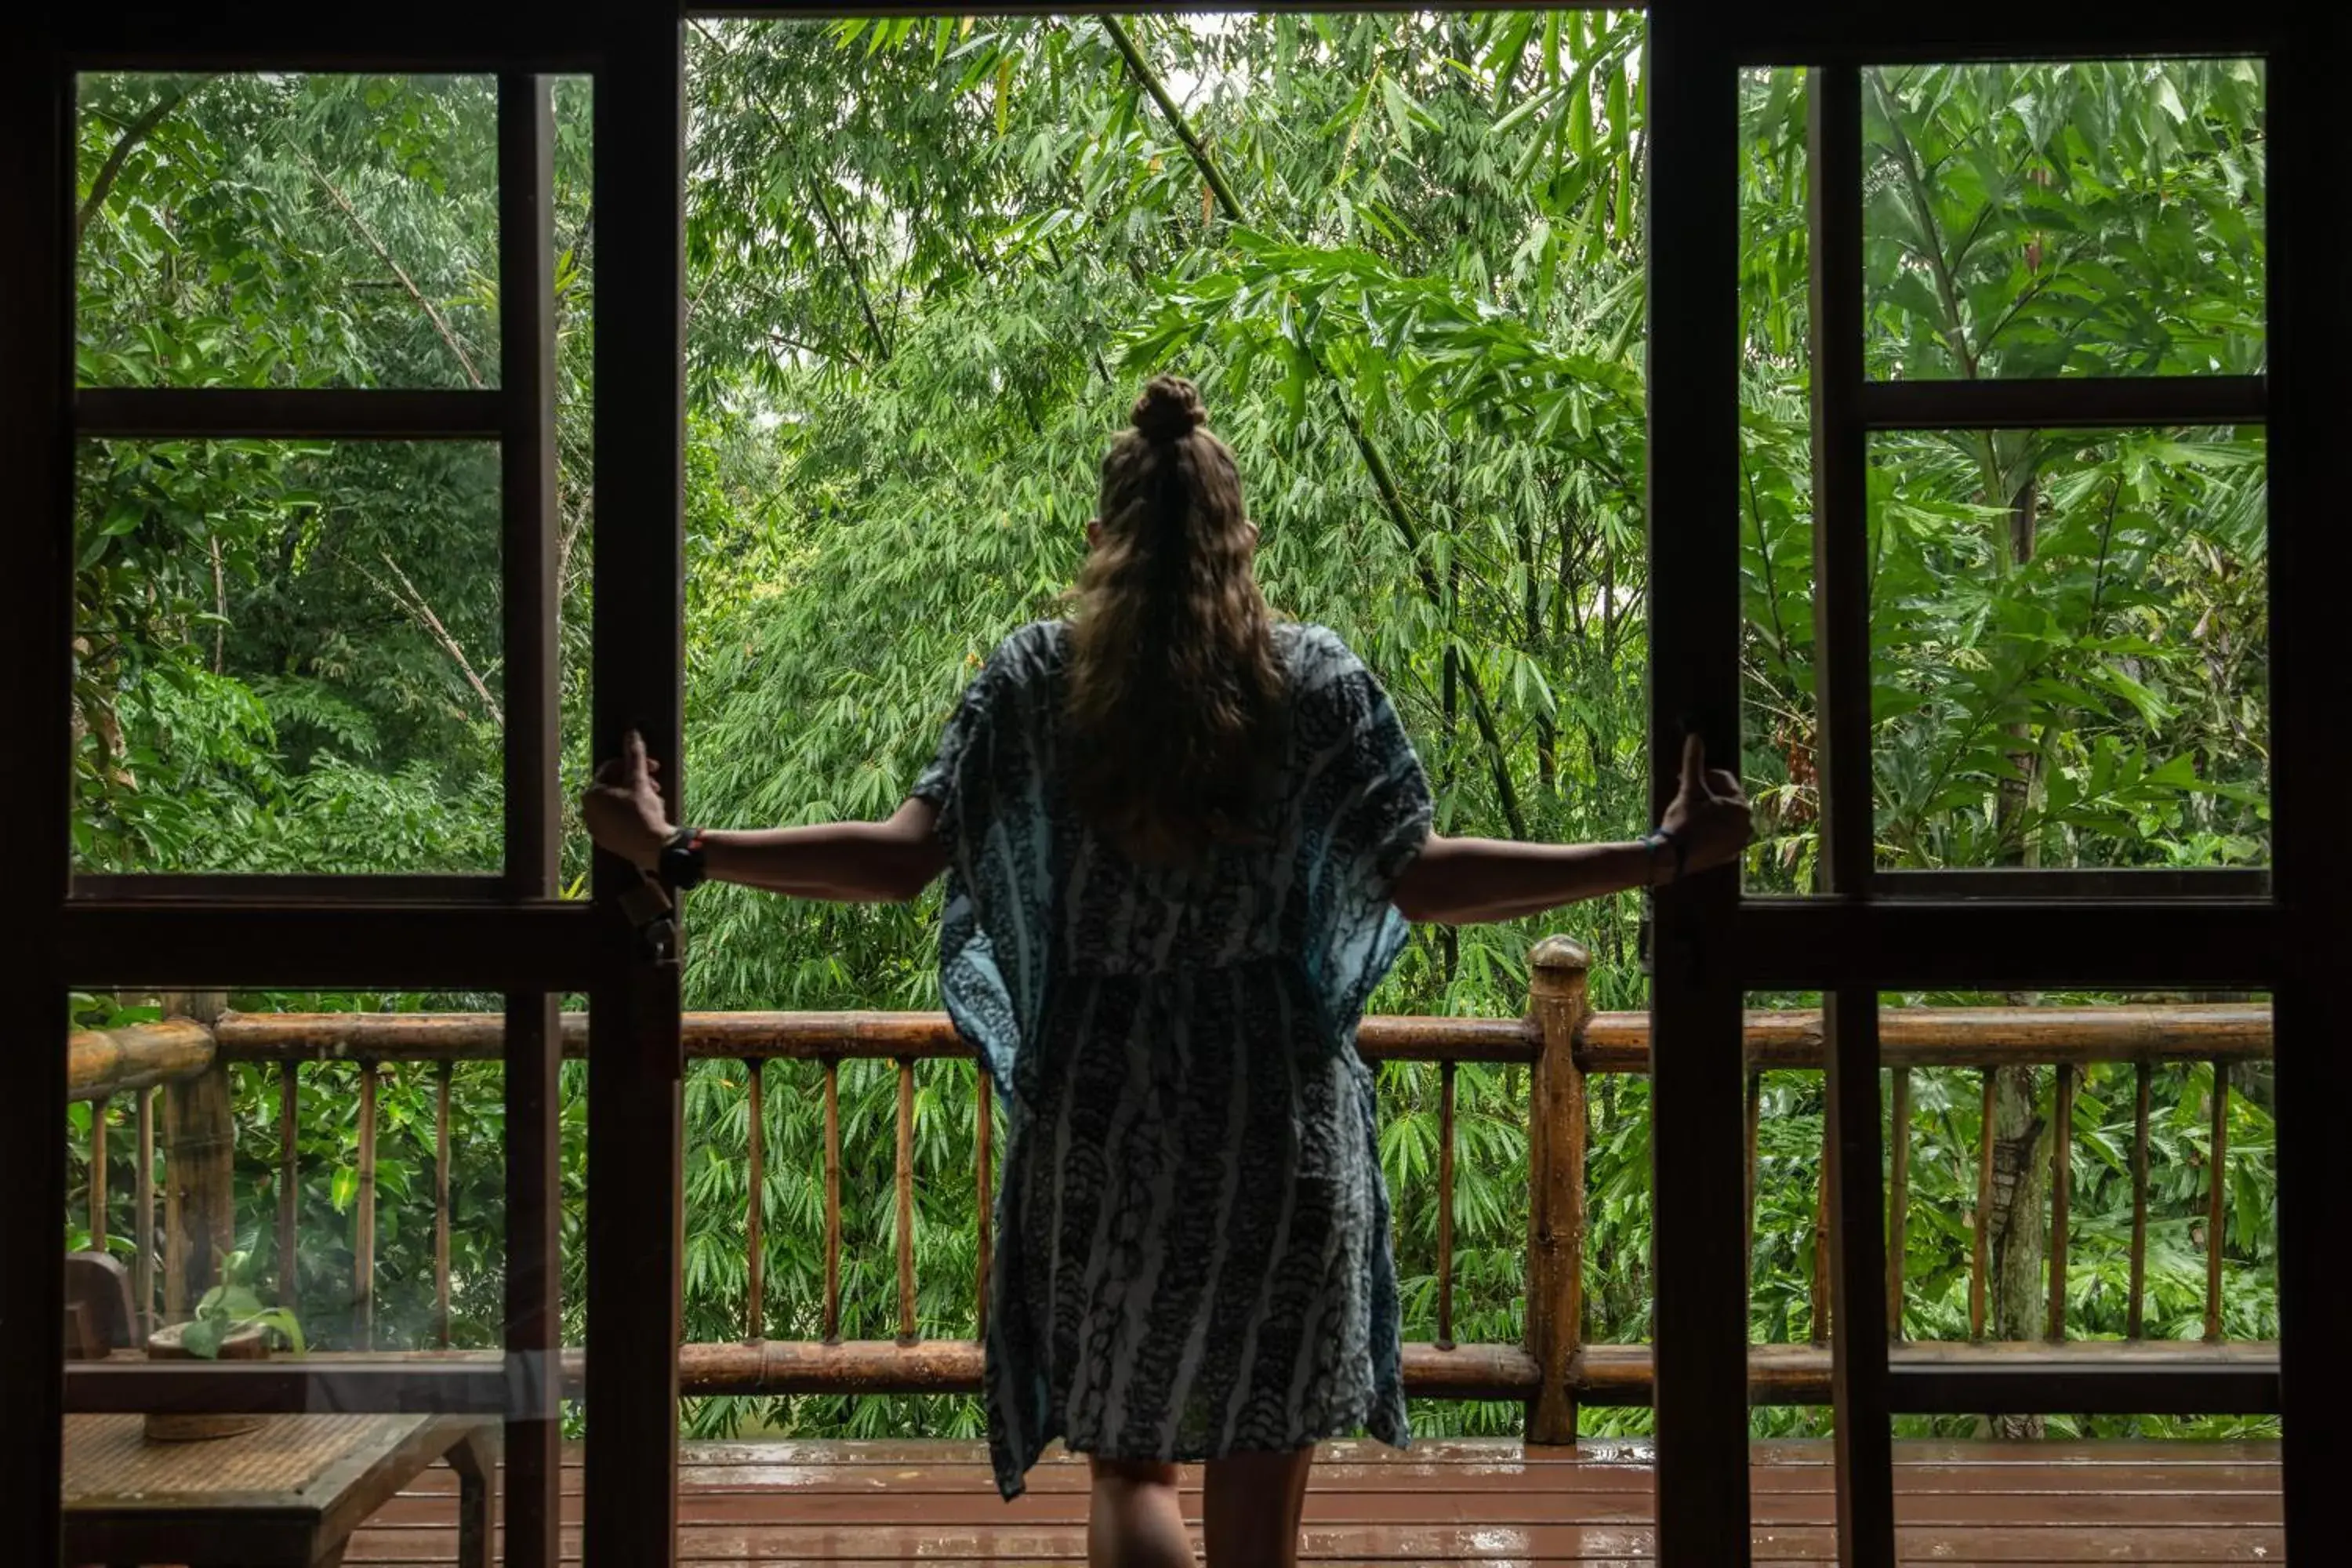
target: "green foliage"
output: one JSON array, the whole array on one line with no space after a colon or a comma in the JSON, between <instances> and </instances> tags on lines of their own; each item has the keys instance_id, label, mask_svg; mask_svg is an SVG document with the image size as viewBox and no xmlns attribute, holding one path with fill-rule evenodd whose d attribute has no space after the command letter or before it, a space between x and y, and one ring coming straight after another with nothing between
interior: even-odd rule
<instances>
[{"instance_id":1,"label":"green foliage","mask_svg":"<svg viewBox=\"0 0 2352 1568\"><path fill-rule=\"evenodd\" d=\"M252 1288L250 1254L236 1252L224 1259L220 1282L205 1291L197 1303L193 1316L182 1329L180 1344L193 1354L203 1359L216 1359L223 1341L244 1330L259 1326L282 1342L298 1356L306 1353L303 1331L296 1315L288 1308L265 1305Z\"/></svg>"},{"instance_id":2,"label":"green foliage","mask_svg":"<svg viewBox=\"0 0 2352 1568\"><path fill-rule=\"evenodd\" d=\"M1076 570L1101 448L1146 373L1193 375L1240 458L1276 605L1338 628L1381 671L1428 763L1445 831L1558 840L1623 838L1645 825L1645 589L1644 466L1642 20L1630 13L695 22L688 69L687 815L709 823L878 816L897 805L971 668L1003 631L1053 609ZM498 862L501 704L495 458L476 448L111 441L81 454L76 854L88 869L479 870ZM2256 431L1885 435L1871 451L1873 688L1880 863L1905 867L2260 865L2267 858L2265 510ZM494 94L482 79L117 77L85 81L79 349L85 384L495 385ZM2255 67L2205 61L1888 70L1866 81L1865 358L1885 378L2247 373L2263 366L2263 95ZM1747 774L1768 829L1746 871L1759 891L1809 890L1817 850L1803 74L1758 70L1742 83L1742 552ZM934 908L822 907L717 887L695 895L684 989L693 1008L931 1007ZM564 770L584 773L594 233L585 85L560 85L556 154ZM1459 1068L1454 1331L1465 1342L1516 1339L1523 1323L1527 1084L1514 1068ZM747 1333L748 1099L741 1063L698 1062L688 1078L686 1331L705 1341ZM1420 932L1375 1007L1490 1016L1521 1010L1528 941L1558 927L1592 945L1599 1006L1642 1005L1631 898L1509 927ZM1915 1081L1906 1331L1964 1338L1978 1099L1946 1074ZM972 1331L975 1090L968 1067L924 1064L915 1100L917 1317L928 1335ZM391 1063L379 1075L377 1343L431 1343L436 1073ZM295 1296L319 1343L352 1345L357 1067L301 1068ZM1593 1340L1641 1339L1650 1312L1647 1083L1595 1079L1586 1283ZM820 1069L765 1068L765 1333L813 1337L823 1311ZM1752 1322L1761 1340L1807 1337L1822 1103L1817 1078L1771 1074L1764 1085ZM500 1068L467 1062L451 1073L453 1343L495 1343L504 1273ZM894 1068L843 1067L844 1335L895 1333ZM2130 1087L2099 1068L2076 1096L2071 1322L2078 1334L2121 1331ZM2194 1333L2200 1314L2206 1079L2159 1074L2147 1321L2157 1335ZM1379 1084L1409 1335L1434 1332L1438 1073L1388 1065ZM2225 1319L2232 1335L2276 1332L2267 1079L2233 1099ZM690 1429L971 1434L968 1401L698 1401ZM238 1068L238 1245L275 1259L276 1079ZM567 1338L578 1343L586 1067L564 1072ZM497 1007L498 997L252 996L244 1008ZM1423 1430L1513 1430L1515 1405L1418 1407ZM1647 1412L1592 1411L1590 1430L1641 1430Z\"/></svg>"}]
</instances>

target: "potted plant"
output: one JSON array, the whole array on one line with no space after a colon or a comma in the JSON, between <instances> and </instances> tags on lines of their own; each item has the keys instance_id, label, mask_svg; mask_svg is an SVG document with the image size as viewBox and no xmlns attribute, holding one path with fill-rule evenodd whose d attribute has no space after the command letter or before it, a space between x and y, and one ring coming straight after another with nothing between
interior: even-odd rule
<instances>
[{"instance_id":1,"label":"potted plant","mask_svg":"<svg viewBox=\"0 0 2352 1568\"><path fill-rule=\"evenodd\" d=\"M297 1356L305 1352L305 1343L299 1320L290 1309L264 1304L250 1284L253 1268L249 1254L237 1251L226 1258L220 1281L205 1293L189 1321L159 1329L148 1338L147 1353L151 1361L268 1359L274 1342L282 1341ZM145 1436L153 1440L189 1440L233 1436L257 1429L263 1418L253 1415L190 1415L150 1412L144 1419Z\"/></svg>"}]
</instances>

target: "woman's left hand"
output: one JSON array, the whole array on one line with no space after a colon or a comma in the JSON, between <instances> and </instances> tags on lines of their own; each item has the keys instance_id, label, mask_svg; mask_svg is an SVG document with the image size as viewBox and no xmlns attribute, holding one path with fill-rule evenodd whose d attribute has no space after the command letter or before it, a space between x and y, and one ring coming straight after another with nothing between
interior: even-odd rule
<instances>
[{"instance_id":1,"label":"woman's left hand","mask_svg":"<svg viewBox=\"0 0 2352 1568\"><path fill-rule=\"evenodd\" d=\"M598 767L593 784L581 796L582 817L593 839L600 847L649 871L656 865L661 849L673 832L653 776L659 765L648 757L641 736L634 729L625 736L623 755Z\"/></svg>"}]
</instances>

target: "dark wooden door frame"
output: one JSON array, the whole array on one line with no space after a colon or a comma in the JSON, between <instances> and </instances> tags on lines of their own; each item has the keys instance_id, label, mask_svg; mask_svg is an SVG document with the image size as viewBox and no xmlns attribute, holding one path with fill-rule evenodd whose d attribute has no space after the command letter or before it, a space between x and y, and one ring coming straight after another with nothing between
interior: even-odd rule
<instances>
[{"instance_id":1,"label":"dark wooden door frame","mask_svg":"<svg viewBox=\"0 0 2352 1568\"><path fill-rule=\"evenodd\" d=\"M2327 1047L2326 984L2347 951L2347 855L2335 782L2352 774L2344 661L2326 636L2326 598L2345 553L2324 506L2346 342L2343 204L2331 202L2325 70L2345 57L2345 21L2276 0L1919 16L1876 5L1791 5L1735 21L1696 0L1654 6L1650 60L1651 296L1686 303L1651 322L1651 478L1653 781L1662 797L1687 727L1729 756L1738 740L1735 73L1741 65L2227 51L2269 54L2274 875L2271 889L2119 902L2109 889L1957 899L1873 880L1856 834L1831 826L1832 892L1810 900L1743 900L1728 878L1703 878L1658 900L1655 1167L1660 1561L1678 1565L1748 1561L1739 1007L1747 988L1822 988L1834 1003L1839 1321L1862 1323L1876 1286L1876 993L1888 985L2202 983L2268 985L2277 996L2288 1545L2316 1554L2345 1443L2319 1402L2347 1369L2336 1324L2352 1282L2336 1237L2352 1219L2317 1120L2352 1093L2345 1056ZM533 72L585 71L595 78L600 291L594 719L600 751L638 724L678 786L682 447L681 12L665 4L466 5L424 0L394 15L271 0L244 6L94 8L5 23L9 91L0 121L0 413L19 588L8 627L11 716L35 757L0 775L32 931L0 963L30 1040L63 1039L68 983L461 985L510 994L509 1124L536 1128L509 1156L517 1191L548 1194L555 1158L547 994L586 988L600 1023L592 1058L591 1405L587 1550L593 1568L666 1563L674 1553L680 1084L676 973L638 944L611 906L631 874L600 859L593 910L551 900L552 791L551 662L524 673L524 742L509 752L508 868L493 884L401 899L394 887L191 889L213 907L72 897L68 865L71 517L71 69L114 65L498 71L514 90ZM13 1342L59 1343L63 1052L32 1049L0 1114L0 1328ZM1867 822L1867 758L1836 741L1858 735L1852 649L1867 642L1851 552L1859 515L1835 499L1858 447L1826 442L1822 574L1830 810ZM54 1561L60 1382L54 1361L0 1356L0 1531L31 1561ZM557 1321L519 1269L510 1279L510 1409L532 1454L509 1495L552 1521L552 1379L544 1377ZM531 653L553 601L540 549L549 469L515 473L506 488L509 646ZM1853 1563L1888 1561L1881 1437L1858 1432L1840 1448L1842 1552ZM1873 1332L1839 1359L1840 1427L1880 1430L1906 1396ZM512 442L545 413L545 385L518 385L510 338L500 407L483 433ZM132 417L92 406L89 426L180 428L193 416L168 395ZM1852 167L1851 127L1840 117L1815 124L1821 166ZM545 155L514 120L501 120L502 177ZM350 404L324 398L283 418L352 433ZM1825 386L1816 417L1853 428L1843 384ZM455 405L385 415L411 422L485 417ZM775 16L928 6L766 6ZM510 232L534 235L545 214L515 213ZM555 1261L546 1230L530 1247L538 1269ZM551 1201L517 1220L551 1229ZM512 1538L514 1561L551 1542Z\"/></svg>"}]
</instances>

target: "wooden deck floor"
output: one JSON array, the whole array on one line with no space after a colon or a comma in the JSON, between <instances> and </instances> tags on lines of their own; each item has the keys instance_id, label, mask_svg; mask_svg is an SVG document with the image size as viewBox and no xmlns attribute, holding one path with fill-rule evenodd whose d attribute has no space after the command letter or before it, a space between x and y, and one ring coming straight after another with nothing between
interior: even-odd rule
<instances>
[{"instance_id":1,"label":"wooden deck floor","mask_svg":"<svg viewBox=\"0 0 2352 1568\"><path fill-rule=\"evenodd\" d=\"M2281 1563L2284 1558L2276 1445L1940 1443L1897 1446L1898 1522L1905 1562L1999 1564ZM996 1498L980 1450L969 1444L775 1442L686 1445L680 1471L680 1563L770 1568L824 1563L1026 1564L1084 1562L1085 1471L1058 1453L1033 1472L1030 1494L1008 1507ZM1364 1443L1329 1445L1307 1503L1306 1555L1317 1563L1639 1564L1652 1555L1653 1498L1646 1452L1637 1444L1589 1442L1575 1448L1524 1448L1516 1442L1430 1441L1403 1456ZM1824 1442L1759 1444L1752 1478L1757 1563L1833 1563L1832 1470ZM345 1562L354 1568L418 1568L455 1561L454 1481L437 1468L361 1530ZM577 1451L566 1456L566 1520L576 1521L581 1476ZM1188 1512L1198 1510L1198 1473L1187 1472ZM577 1532L566 1531L566 1562L576 1561Z\"/></svg>"}]
</instances>

